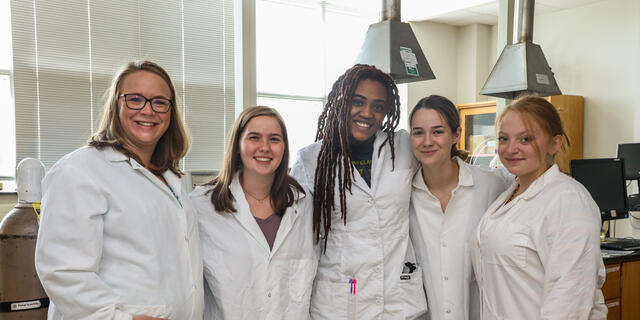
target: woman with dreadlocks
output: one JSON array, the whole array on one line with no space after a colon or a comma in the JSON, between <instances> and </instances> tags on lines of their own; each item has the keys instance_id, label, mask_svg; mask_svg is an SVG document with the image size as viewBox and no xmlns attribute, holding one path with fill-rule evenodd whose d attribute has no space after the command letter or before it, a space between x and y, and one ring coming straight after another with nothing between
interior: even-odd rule
<instances>
[{"instance_id":1,"label":"woman with dreadlocks","mask_svg":"<svg viewBox=\"0 0 640 320\"><path fill-rule=\"evenodd\" d=\"M373 66L355 65L344 73L334 84L319 120L315 143L300 150L291 173L298 181L310 189L313 194L315 240L321 244L323 253L320 258L311 304L312 319L415 319L426 313L426 300L422 283L422 273L416 263L408 232L411 179L417 168L407 132L403 130L394 133L400 117L400 105L397 87L391 77Z\"/></svg>"}]
</instances>

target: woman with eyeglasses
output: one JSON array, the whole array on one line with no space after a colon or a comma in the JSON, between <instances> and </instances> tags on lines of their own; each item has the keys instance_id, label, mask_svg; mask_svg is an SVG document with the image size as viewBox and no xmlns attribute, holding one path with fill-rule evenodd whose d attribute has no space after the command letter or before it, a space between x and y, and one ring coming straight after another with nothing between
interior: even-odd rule
<instances>
[{"instance_id":1,"label":"woman with eyeglasses","mask_svg":"<svg viewBox=\"0 0 640 320\"><path fill-rule=\"evenodd\" d=\"M44 288L52 302L49 309L49 319L201 319L203 315L203 277L197 224L187 196L181 186L179 162L188 150L189 140L181 118L174 86L165 70L153 62L138 61L127 64L117 72L108 91L100 126L87 145L61 158L49 171L43 181L42 217L36 250L36 267Z\"/></svg>"}]
</instances>

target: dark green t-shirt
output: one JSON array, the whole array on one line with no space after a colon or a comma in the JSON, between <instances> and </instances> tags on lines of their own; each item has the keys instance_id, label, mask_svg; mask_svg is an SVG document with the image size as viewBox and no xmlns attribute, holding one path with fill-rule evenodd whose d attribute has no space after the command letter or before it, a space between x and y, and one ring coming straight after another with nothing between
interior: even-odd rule
<instances>
[{"instance_id":1,"label":"dark green t-shirt","mask_svg":"<svg viewBox=\"0 0 640 320\"><path fill-rule=\"evenodd\" d=\"M364 142L360 143L356 142L352 142L351 149L351 161L354 166L363 179L364 179L369 187L371 187L371 171L372 165L373 145L375 136L370 139Z\"/></svg>"}]
</instances>

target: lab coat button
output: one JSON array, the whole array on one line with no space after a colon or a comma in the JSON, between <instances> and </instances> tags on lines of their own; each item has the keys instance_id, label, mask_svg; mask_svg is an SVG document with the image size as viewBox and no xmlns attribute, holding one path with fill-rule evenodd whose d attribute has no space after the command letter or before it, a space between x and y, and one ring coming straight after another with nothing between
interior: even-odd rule
<instances>
[{"instance_id":1,"label":"lab coat button","mask_svg":"<svg viewBox=\"0 0 640 320\"><path fill-rule=\"evenodd\" d=\"M449 279L448 276L444 276L444 280L448 280Z\"/></svg>"},{"instance_id":2,"label":"lab coat button","mask_svg":"<svg viewBox=\"0 0 640 320\"><path fill-rule=\"evenodd\" d=\"M446 242L443 242L442 245L442 247L446 248L447 246Z\"/></svg>"},{"instance_id":3,"label":"lab coat button","mask_svg":"<svg viewBox=\"0 0 640 320\"><path fill-rule=\"evenodd\" d=\"M269 299L271 296L271 292L269 292L268 295Z\"/></svg>"},{"instance_id":4,"label":"lab coat button","mask_svg":"<svg viewBox=\"0 0 640 320\"><path fill-rule=\"evenodd\" d=\"M448 308L446 311L447 314L450 314L451 312L450 308L449 310Z\"/></svg>"}]
</instances>

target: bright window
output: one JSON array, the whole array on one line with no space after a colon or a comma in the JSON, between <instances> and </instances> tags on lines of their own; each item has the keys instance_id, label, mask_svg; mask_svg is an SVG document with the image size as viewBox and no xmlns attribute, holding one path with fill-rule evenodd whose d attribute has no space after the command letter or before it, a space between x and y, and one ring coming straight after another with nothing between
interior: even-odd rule
<instances>
[{"instance_id":1,"label":"bright window","mask_svg":"<svg viewBox=\"0 0 640 320\"><path fill-rule=\"evenodd\" d=\"M347 69L353 65L362 44L369 25L379 21L379 2L366 0L338 1L300 0L296 1L256 0L256 10L257 104L273 107L281 113L287 125L290 143L290 158L294 161L298 150L314 141L317 121L333 83Z\"/></svg>"}]
</instances>

